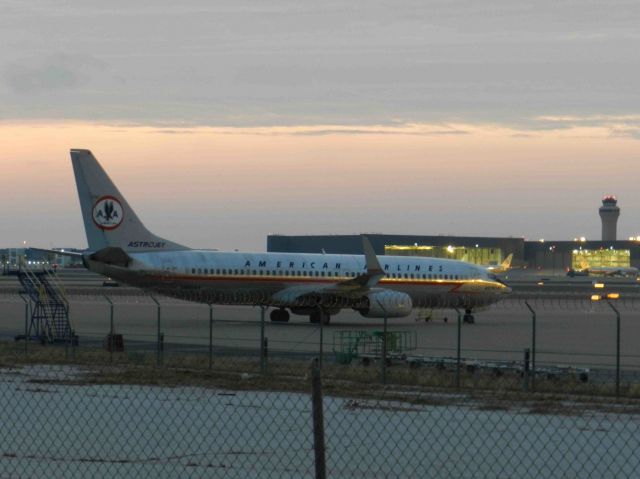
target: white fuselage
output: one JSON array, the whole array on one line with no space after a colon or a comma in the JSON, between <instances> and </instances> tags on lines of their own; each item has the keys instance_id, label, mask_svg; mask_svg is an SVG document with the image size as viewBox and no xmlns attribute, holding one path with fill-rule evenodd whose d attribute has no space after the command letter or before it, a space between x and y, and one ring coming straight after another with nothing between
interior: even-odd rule
<instances>
[{"instance_id":1,"label":"white fuselage","mask_svg":"<svg viewBox=\"0 0 640 479\"><path fill-rule=\"evenodd\" d=\"M262 304L276 306L289 306L271 298L280 291L297 286L331 287L366 273L365 257L361 255L223 252L199 250L164 252L131 253L132 263L125 267L110 266L88 261L88 267L127 283L151 289L171 296L198 301L234 304ZM483 306L497 301L509 288L492 278L486 270L473 264L436 258L381 256L379 259L384 275L375 286L405 293L411 297L414 307Z\"/></svg>"}]
</instances>

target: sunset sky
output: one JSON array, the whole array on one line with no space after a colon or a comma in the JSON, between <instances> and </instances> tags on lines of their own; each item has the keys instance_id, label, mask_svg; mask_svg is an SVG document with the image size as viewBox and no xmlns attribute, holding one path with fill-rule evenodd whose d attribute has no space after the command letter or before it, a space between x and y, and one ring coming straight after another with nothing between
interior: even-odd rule
<instances>
[{"instance_id":1,"label":"sunset sky","mask_svg":"<svg viewBox=\"0 0 640 479\"><path fill-rule=\"evenodd\" d=\"M600 222L596 212L603 194L617 194L621 210L619 238L640 234L640 82L640 5L636 2L491 1L315 2L232 2L99 2L9 1L0 3L0 219L0 246L86 246L68 149L90 148L149 228L159 235L194 247L264 251L267 234L395 233L506 236L555 239L600 238Z\"/></svg>"}]
</instances>

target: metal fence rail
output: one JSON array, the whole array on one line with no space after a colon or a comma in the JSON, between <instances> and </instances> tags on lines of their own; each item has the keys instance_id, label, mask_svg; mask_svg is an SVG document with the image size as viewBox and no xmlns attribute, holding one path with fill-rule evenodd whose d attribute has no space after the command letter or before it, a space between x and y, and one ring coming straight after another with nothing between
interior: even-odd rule
<instances>
[{"instance_id":1,"label":"metal fence rail","mask_svg":"<svg viewBox=\"0 0 640 479\"><path fill-rule=\"evenodd\" d=\"M26 362L22 351L4 344L0 374L3 428L0 434L0 477L316 477L318 452L314 447L314 420L309 362L273 360L268 373L261 375L258 358L217 358L213 370L191 358L167 358L163 367L154 366L154 353L119 353L114 363L99 351L80 348L67 356L61 347L35 348ZM635 478L640 468L640 404L637 399L604 400L596 391L571 390L577 383L566 381L564 394L524 393L518 377L465 378L457 389L448 371L408 370L389 373L386 387L379 384L374 369L326 364L322 374L324 398L322 402L326 477L515 477L522 478L598 477Z\"/></svg>"},{"instance_id":2,"label":"metal fence rail","mask_svg":"<svg viewBox=\"0 0 640 479\"><path fill-rule=\"evenodd\" d=\"M3 320L0 345L0 477L309 477L544 478L587 477L637 478L640 472L640 351L624 332L635 330L637 312L621 303L597 302L579 302L580 307L543 305L536 298L496 305L497 325L463 324L454 311L391 326L384 335L381 322L354 329L354 324L264 323L260 309L247 309L241 321L227 319L228 310L214 306L189 307L180 302L121 295L83 297L69 296L70 313L74 316L79 341L56 345L13 341L27 319L20 298L0 298ZM485 345L477 339L500 331L517 321L517 335ZM597 327L598 350L580 346L587 329ZM569 314L578 329L566 328L554 318ZM549 337L568 346L549 348ZM322 356L315 369L310 370L311 359ZM347 351L351 361L339 360Z\"/></svg>"}]
</instances>

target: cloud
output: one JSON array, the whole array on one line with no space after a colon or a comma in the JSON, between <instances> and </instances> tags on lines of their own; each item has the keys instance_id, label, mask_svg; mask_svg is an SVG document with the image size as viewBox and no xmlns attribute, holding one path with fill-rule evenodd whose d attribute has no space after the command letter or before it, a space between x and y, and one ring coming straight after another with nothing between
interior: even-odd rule
<instances>
[{"instance_id":1,"label":"cloud","mask_svg":"<svg viewBox=\"0 0 640 479\"><path fill-rule=\"evenodd\" d=\"M357 129L346 127L344 128L320 129L305 129L292 133L298 136L313 136L336 135L404 135L427 136L454 135L466 135L470 132L459 130L430 130L418 131L404 128L384 129Z\"/></svg>"},{"instance_id":2,"label":"cloud","mask_svg":"<svg viewBox=\"0 0 640 479\"><path fill-rule=\"evenodd\" d=\"M12 63L5 67L3 73L4 84L13 92L19 94L33 94L64 90L70 90L87 83L96 70L102 70L104 66L103 62L85 55L77 56L58 54L45 58L28 60L21 63Z\"/></svg>"}]
</instances>

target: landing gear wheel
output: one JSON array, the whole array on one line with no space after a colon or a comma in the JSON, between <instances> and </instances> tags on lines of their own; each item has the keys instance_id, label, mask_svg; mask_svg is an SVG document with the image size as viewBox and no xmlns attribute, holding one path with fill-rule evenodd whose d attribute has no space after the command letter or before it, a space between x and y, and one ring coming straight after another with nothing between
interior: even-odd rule
<instances>
[{"instance_id":1,"label":"landing gear wheel","mask_svg":"<svg viewBox=\"0 0 640 479\"><path fill-rule=\"evenodd\" d=\"M323 325L328 325L330 322L330 315L320 311L318 311L310 314L309 318L311 323L315 324L320 323L321 318L323 322Z\"/></svg>"},{"instance_id":2,"label":"landing gear wheel","mask_svg":"<svg viewBox=\"0 0 640 479\"><path fill-rule=\"evenodd\" d=\"M467 309L465 310L465 314L463 317L463 321L466 323L473 324L475 323L475 319L472 313L472 311L471 309Z\"/></svg>"},{"instance_id":3,"label":"landing gear wheel","mask_svg":"<svg viewBox=\"0 0 640 479\"><path fill-rule=\"evenodd\" d=\"M288 322L289 320L289 312L282 308L278 309L274 309L276 310L271 311L270 316L271 321L274 322Z\"/></svg>"}]
</instances>

